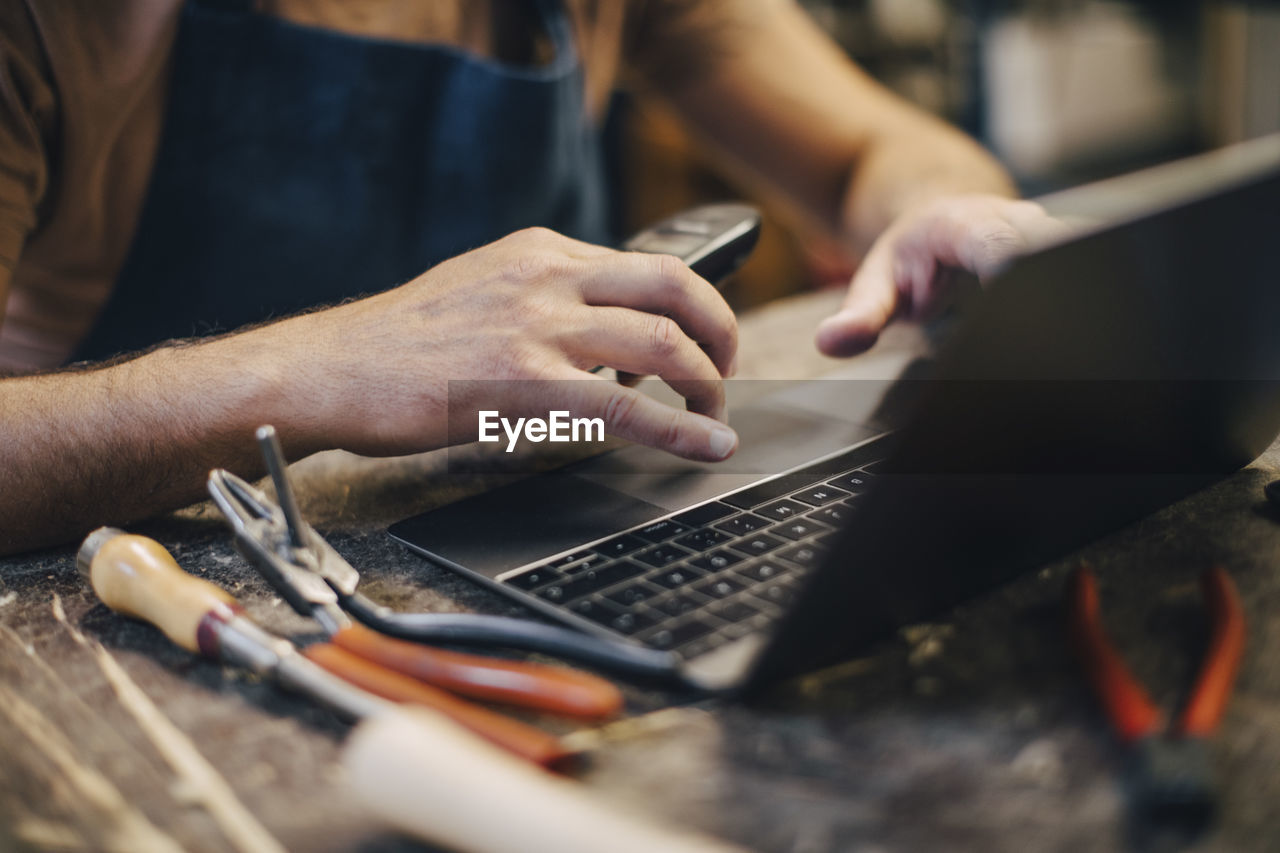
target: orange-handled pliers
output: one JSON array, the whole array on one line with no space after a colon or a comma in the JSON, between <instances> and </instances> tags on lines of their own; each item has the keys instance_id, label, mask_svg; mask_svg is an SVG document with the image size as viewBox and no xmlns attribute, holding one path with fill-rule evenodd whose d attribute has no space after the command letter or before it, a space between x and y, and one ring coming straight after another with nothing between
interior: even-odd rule
<instances>
[{"instance_id":1,"label":"orange-handled pliers","mask_svg":"<svg viewBox=\"0 0 1280 853\"><path fill-rule=\"evenodd\" d=\"M1148 814L1198 822L1207 821L1214 809L1214 793L1205 740L1215 732L1226 707L1242 657L1246 633L1243 611L1235 585L1222 567L1214 567L1203 574L1201 582L1211 627L1208 648L1188 702L1171 727L1166 728L1164 716L1113 647L1102 625L1096 580L1088 567L1083 565L1072 574L1067 589L1069 629L1075 650L1097 695L1119 738L1134 749L1134 778L1136 805Z\"/></svg>"},{"instance_id":2,"label":"orange-handled pliers","mask_svg":"<svg viewBox=\"0 0 1280 853\"><path fill-rule=\"evenodd\" d=\"M298 613L314 618L329 636L329 642L309 645L302 653L321 667L382 698L431 706L498 744L539 763L551 764L567 756L559 740L533 727L475 705L460 697L525 707L544 712L589 718L611 717L621 709L624 699L616 686L600 677L573 669L452 652L403 640L355 623L342 606L358 598L368 610L381 609L353 593L359 575L299 515L273 429L264 426L258 434L280 501L279 505L240 478L221 469L209 475L209 492L234 531L236 546ZM342 597L328 580L335 579L353 594Z\"/></svg>"},{"instance_id":3,"label":"orange-handled pliers","mask_svg":"<svg viewBox=\"0 0 1280 853\"><path fill-rule=\"evenodd\" d=\"M231 527L238 550L298 613L318 619L331 635L353 619L383 635L422 644L440 644L476 648L501 648L538 653L587 666L615 675L683 689L693 688L677 655L621 641L595 637L575 630L526 619L464 613L402 613L374 603L359 592L360 574L302 519L285 469L286 465L274 428L265 425L257 430L258 441L276 489L278 504L230 472L219 469L210 472L207 489Z\"/></svg>"},{"instance_id":4,"label":"orange-handled pliers","mask_svg":"<svg viewBox=\"0 0 1280 853\"><path fill-rule=\"evenodd\" d=\"M463 695L555 713L587 717L606 717L620 710L622 698L617 688L603 679L575 670L444 651L396 639L354 623L342 607L335 592L315 569L320 562L347 565L305 522L298 529L285 523L286 514L258 490L228 472L216 469L209 477L211 495L235 530L237 547L299 613L318 620L334 646L378 664Z\"/></svg>"}]
</instances>

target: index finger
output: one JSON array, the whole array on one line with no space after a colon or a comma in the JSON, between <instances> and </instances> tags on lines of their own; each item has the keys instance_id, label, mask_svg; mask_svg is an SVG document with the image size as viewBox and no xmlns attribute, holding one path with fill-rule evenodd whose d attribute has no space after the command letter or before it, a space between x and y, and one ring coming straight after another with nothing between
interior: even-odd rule
<instances>
[{"instance_id":1,"label":"index finger","mask_svg":"<svg viewBox=\"0 0 1280 853\"><path fill-rule=\"evenodd\" d=\"M734 313L716 289L676 257L636 252L617 252L586 260L592 269L582 280L581 293L586 304L618 306L669 316L679 324L686 334L704 348L723 377L730 374L737 348L737 322Z\"/></svg>"},{"instance_id":2,"label":"index finger","mask_svg":"<svg viewBox=\"0 0 1280 853\"><path fill-rule=\"evenodd\" d=\"M601 417L606 433L631 441L664 450L680 457L700 461L720 461L731 455L738 447L738 436L730 426L705 415L672 407L637 390L589 373L566 366L555 373L556 384L550 392L556 405L563 406L577 415ZM538 405L545 406L549 390L542 386L538 391Z\"/></svg>"},{"instance_id":3,"label":"index finger","mask_svg":"<svg viewBox=\"0 0 1280 853\"><path fill-rule=\"evenodd\" d=\"M864 351L874 344L882 331L898 311L900 300L892 259L893 249L882 239L874 245L863 260L853 278L840 311L825 320L819 325L816 338L818 349L829 357L848 357Z\"/></svg>"}]
</instances>

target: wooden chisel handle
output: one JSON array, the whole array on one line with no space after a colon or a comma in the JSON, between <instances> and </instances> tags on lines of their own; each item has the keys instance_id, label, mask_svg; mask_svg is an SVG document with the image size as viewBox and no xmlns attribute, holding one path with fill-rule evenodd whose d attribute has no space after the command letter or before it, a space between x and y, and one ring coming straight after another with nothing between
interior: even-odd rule
<instances>
[{"instance_id":1,"label":"wooden chisel handle","mask_svg":"<svg viewBox=\"0 0 1280 853\"><path fill-rule=\"evenodd\" d=\"M83 543L77 557L78 566L102 601L114 611L149 622L162 630L169 639L188 651L205 654L209 651L199 643L200 625L210 614L225 621L239 609L234 598L220 587L185 572L161 544L150 538L125 533L117 529L104 527L94 531Z\"/></svg>"},{"instance_id":2,"label":"wooden chisel handle","mask_svg":"<svg viewBox=\"0 0 1280 853\"><path fill-rule=\"evenodd\" d=\"M443 720L403 711L366 720L355 728L344 747L343 762L357 795L371 811L401 831L449 849L471 853L600 853L730 853L741 849L703 836L661 827L624 812L595 797L578 784L522 763Z\"/></svg>"},{"instance_id":3,"label":"wooden chisel handle","mask_svg":"<svg viewBox=\"0 0 1280 853\"><path fill-rule=\"evenodd\" d=\"M359 656L441 688L476 699L520 706L557 714L596 719L617 715L623 704L622 694L612 683L593 675L566 668L512 661L435 649L389 637L359 625L353 625L340 630L331 637L332 643Z\"/></svg>"},{"instance_id":4,"label":"wooden chisel handle","mask_svg":"<svg viewBox=\"0 0 1280 853\"><path fill-rule=\"evenodd\" d=\"M322 643L310 646L302 650L303 655L324 669L373 694L392 701L426 707L442 713L460 725L513 754L546 767L553 767L575 753L554 736L537 728L456 697L404 674L379 665L332 644Z\"/></svg>"}]
</instances>

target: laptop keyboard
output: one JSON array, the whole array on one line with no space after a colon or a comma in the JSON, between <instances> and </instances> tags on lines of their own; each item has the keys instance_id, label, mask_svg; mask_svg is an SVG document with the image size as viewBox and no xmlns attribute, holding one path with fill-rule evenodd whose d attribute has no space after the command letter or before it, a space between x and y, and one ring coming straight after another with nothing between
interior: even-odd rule
<instances>
[{"instance_id":1,"label":"laptop keyboard","mask_svg":"<svg viewBox=\"0 0 1280 853\"><path fill-rule=\"evenodd\" d=\"M666 518L644 524L573 553L538 564L502 583L648 646L692 658L770 624L794 600L797 582L821 560L873 481L875 461L861 448L794 473L770 480Z\"/></svg>"}]
</instances>

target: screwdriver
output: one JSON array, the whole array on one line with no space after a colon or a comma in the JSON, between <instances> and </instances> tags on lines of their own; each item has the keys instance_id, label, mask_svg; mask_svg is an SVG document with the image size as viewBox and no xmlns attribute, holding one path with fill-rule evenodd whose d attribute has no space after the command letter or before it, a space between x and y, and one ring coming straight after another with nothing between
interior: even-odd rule
<instances>
[{"instance_id":1,"label":"screwdriver","mask_svg":"<svg viewBox=\"0 0 1280 853\"><path fill-rule=\"evenodd\" d=\"M189 651L249 669L263 677L273 678L286 688L317 700L350 720L382 715L395 708L394 699L432 708L497 745L538 764L552 767L575 752L547 732L465 701L402 674L329 646L337 661L326 660L327 668L307 658L285 639L272 635L250 620L228 591L182 570L168 551L157 541L105 526L88 535L77 555L77 566L99 597L113 611L154 624L174 643ZM351 676L355 684L339 676Z\"/></svg>"}]
</instances>

